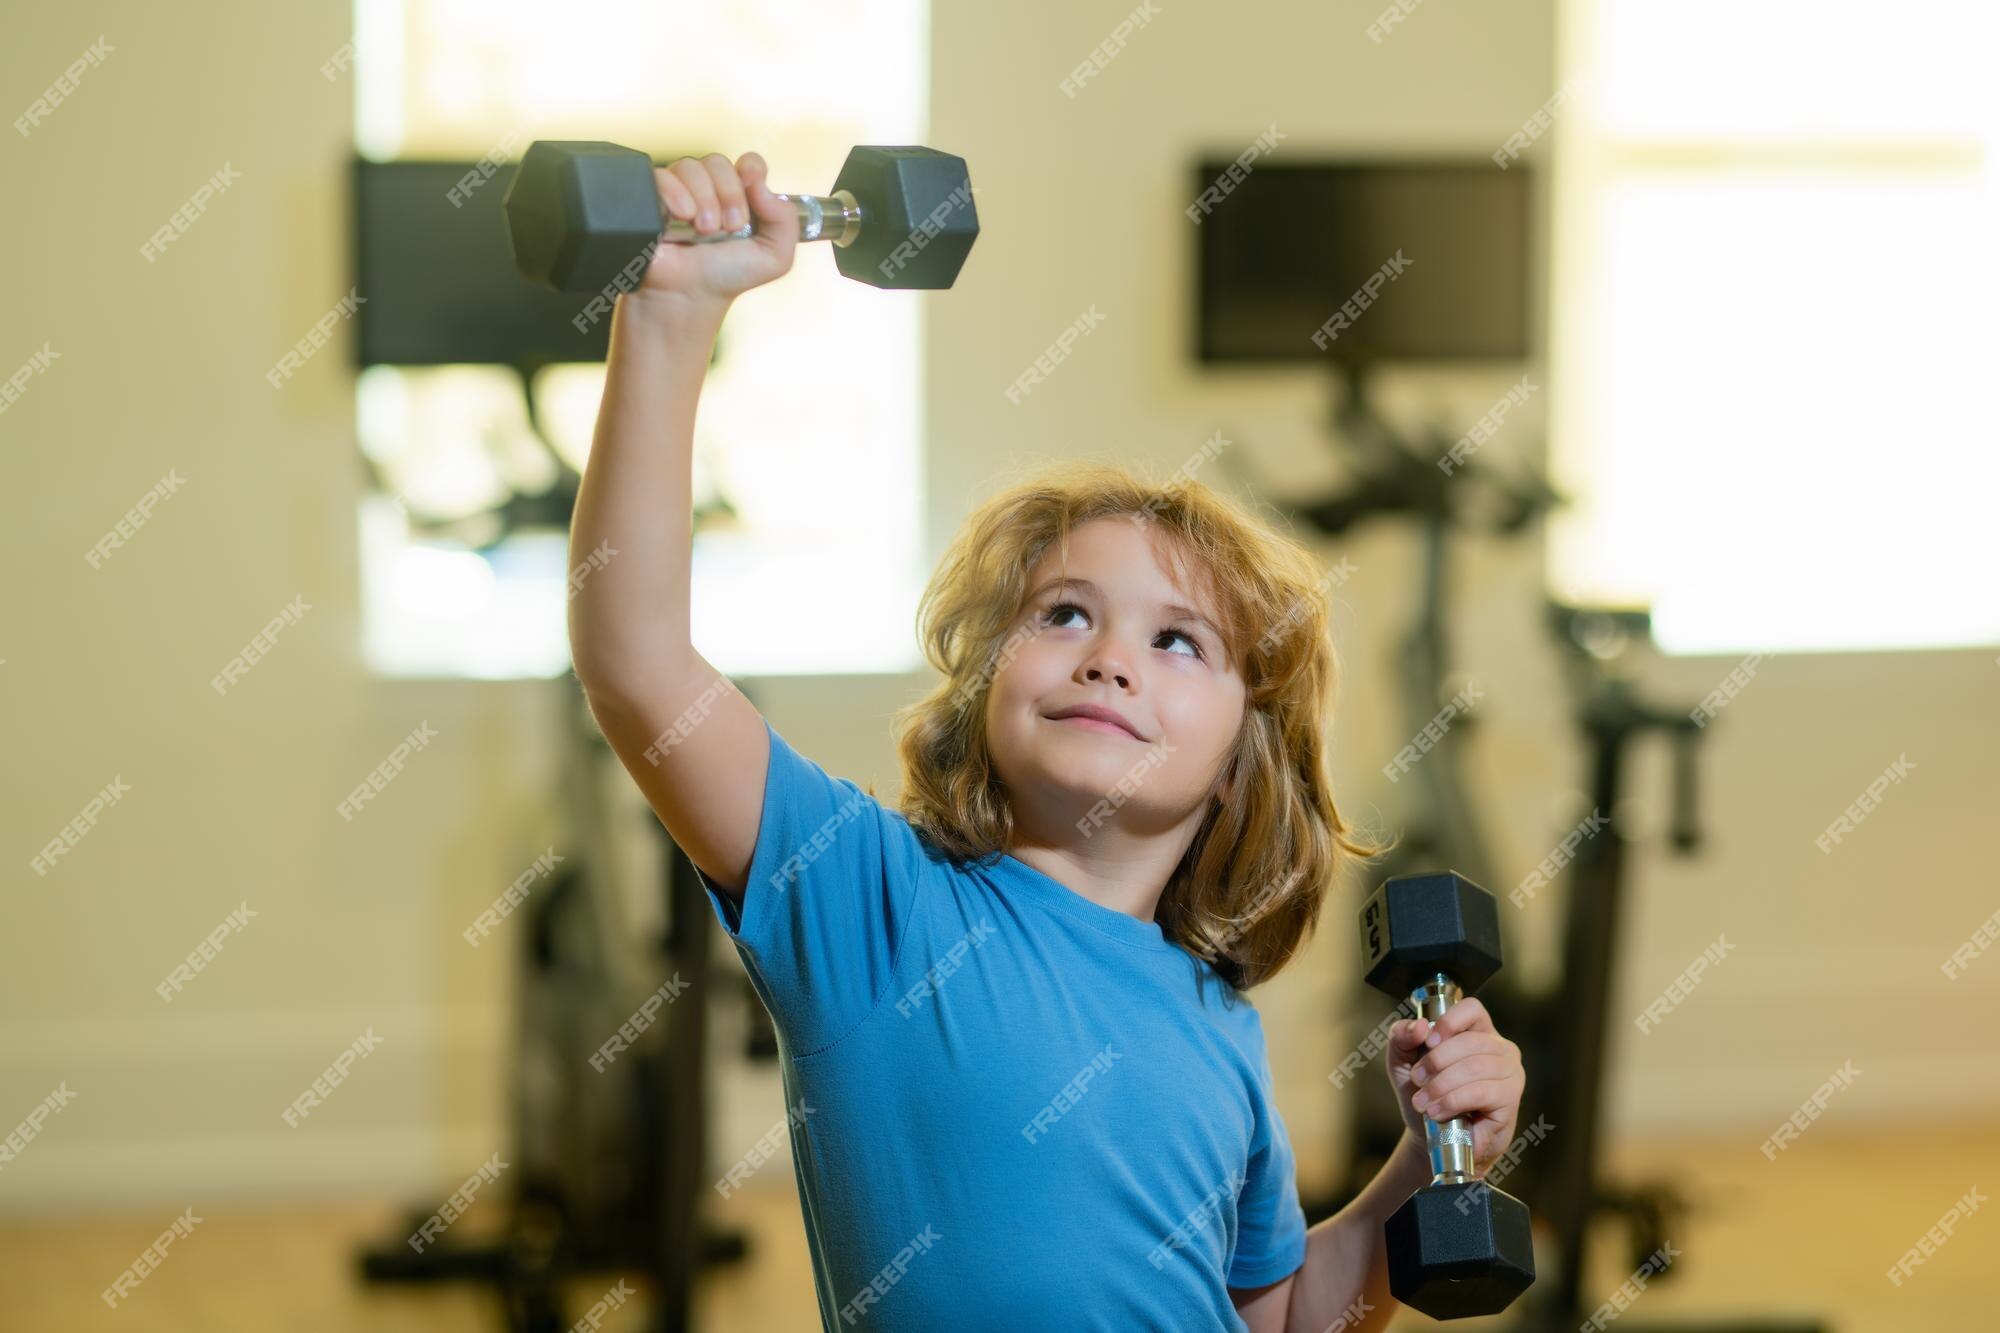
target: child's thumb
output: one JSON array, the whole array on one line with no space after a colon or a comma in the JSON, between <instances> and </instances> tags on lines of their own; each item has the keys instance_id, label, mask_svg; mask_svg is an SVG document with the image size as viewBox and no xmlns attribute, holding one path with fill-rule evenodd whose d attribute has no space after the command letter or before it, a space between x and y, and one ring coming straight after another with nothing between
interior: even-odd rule
<instances>
[{"instance_id":1,"label":"child's thumb","mask_svg":"<svg viewBox=\"0 0 2000 1333\"><path fill-rule=\"evenodd\" d=\"M767 171L760 157L740 171L745 187L746 199L755 215L760 219L769 222L789 221L796 227L796 208L789 200L782 198L767 186Z\"/></svg>"},{"instance_id":2,"label":"child's thumb","mask_svg":"<svg viewBox=\"0 0 2000 1333\"><path fill-rule=\"evenodd\" d=\"M1430 1025L1426 1019L1417 1018L1400 1022L1391 1030L1390 1039L1393 1049L1399 1057L1412 1058L1422 1050Z\"/></svg>"}]
</instances>

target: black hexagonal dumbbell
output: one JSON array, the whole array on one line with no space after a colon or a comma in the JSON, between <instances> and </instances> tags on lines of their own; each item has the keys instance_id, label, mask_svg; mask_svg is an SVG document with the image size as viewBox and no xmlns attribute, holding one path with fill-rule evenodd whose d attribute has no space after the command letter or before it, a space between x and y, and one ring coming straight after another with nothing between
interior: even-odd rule
<instances>
[{"instance_id":1,"label":"black hexagonal dumbbell","mask_svg":"<svg viewBox=\"0 0 2000 1333\"><path fill-rule=\"evenodd\" d=\"M1399 1301L1439 1320L1501 1312L1535 1280L1529 1213L1523 1203L1477 1179L1471 1129L1462 1117L1424 1123L1434 1180L1406 1200L1384 1225L1391 1292ZM1365 903L1360 918L1367 983L1412 1005L1418 1015L1435 1022L1454 1003L1471 995L1501 967L1501 951L1496 903L1487 891L1454 872L1397 876L1385 881Z\"/></svg>"},{"instance_id":2,"label":"black hexagonal dumbbell","mask_svg":"<svg viewBox=\"0 0 2000 1333\"><path fill-rule=\"evenodd\" d=\"M535 141L524 154L503 202L515 263L524 276L561 291L602 291L623 276L622 289L635 288L657 243L700 244L750 237L756 224L702 235L686 220L668 218L658 191L652 158L637 150L599 141ZM882 288L935 289L951 287L979 230L966 165L960 157L916 146L856 146L850 151L830 196L782 195L797 207L800 241L832 240L838 269L848 277Z\"/></svg>"}]
</instances>

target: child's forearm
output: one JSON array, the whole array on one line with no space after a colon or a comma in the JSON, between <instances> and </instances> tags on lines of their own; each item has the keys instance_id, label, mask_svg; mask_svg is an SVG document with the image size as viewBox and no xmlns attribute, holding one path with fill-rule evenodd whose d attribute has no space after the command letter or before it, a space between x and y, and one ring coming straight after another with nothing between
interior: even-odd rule
<instances>
[{"instance_id":1,"label":"child's forearm","mask_svg":"<svg viewBox=\"0 0 2000 1333\"><path fill-rule=\"evenodd\" d=\"M614 313L604 392L589 458L573 514L569 548L571 571L587 568L567 605L574 671L587 689L617 697L642 689L647 680L676 679L696 665L690 632L692 440L697 400L727 303L645 293L620 296Z\"/></svg>"},{"instance_id":2,"label":"child's forearm","mask_svg":"<svg viewBox=\"0 0 2000 1333\"><path fill-rule=\"evenodd\" d=\"M1433 1179L1425 1143L1406 1132L1382 1169L1354 1200L1307 1231L1307 1254L1291 1292L1284 1333L1365 1333L1385 1327L1398 1306L1389 1293L1383 1230L1386 1220L1413 1192Z\"/></svg>"}]
</instances>

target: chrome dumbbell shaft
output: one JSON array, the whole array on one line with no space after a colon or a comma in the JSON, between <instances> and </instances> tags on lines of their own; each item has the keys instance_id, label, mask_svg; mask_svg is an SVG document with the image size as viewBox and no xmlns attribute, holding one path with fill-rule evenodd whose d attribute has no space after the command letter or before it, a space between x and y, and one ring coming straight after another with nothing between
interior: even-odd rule
<instances>
[{"instance_id":1,"label":"chrome dumbbell shaft","mask_svg":"<svg viewBox=\"0 0 2000 1333\"><path fill-rule=\"evenodd\" d=\"M1476 1178L1473 1137L1470 1126L1464 1117L1456 1116L1443 1121L1426 1118L1426 1138L1435 1184L1469 1183ZM1411 1002L1418 1016L1435 1023L1463 996L1460 987L1443 973L1436 973L1411 993Z\"/></svg>"},{"instance_id":2,"label":"chrome dumbbell shaft","mask_svg":"<svg viewBox=\"0 0 2000 1333\"><path fill-rule=\"evenodd\" d=\"M837 247L847 247L858 238L864 222L862 211L854 195L844 189L829 196L777 194L778 198L790 201L797 210L800 242L829 240ZM751 237L756 229L754 221L736 229L703 234L697 232L692 221L670 217L660 239L665 243L700 244Z\"/></svg>"}]
</instances>

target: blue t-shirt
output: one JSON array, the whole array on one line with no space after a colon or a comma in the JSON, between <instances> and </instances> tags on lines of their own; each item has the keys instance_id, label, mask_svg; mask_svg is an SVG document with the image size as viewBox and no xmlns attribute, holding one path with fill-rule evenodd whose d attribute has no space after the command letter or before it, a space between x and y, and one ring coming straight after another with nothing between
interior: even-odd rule
<instances>
[{"instance_id":1,"label":"blue t-shirt","mask_svg":"<svg viewBox=\"0 0 2000 1333\"><path fill-rule=\"evenodd\" d=\"M1166 939L1158 926L1093 902L1008 854L957 865L874 798L798 753L767 723L770 760L760 826L741 913L702 881L778 1031L791 1142L823 1323L828 1330L1244 1330L1225 1288L1264 1286L1298 1270L1306 1235L1290 1142L1273 1100L1264 1034L1256 1009L1203 962Z\"/></svg>"}]
</instances>

